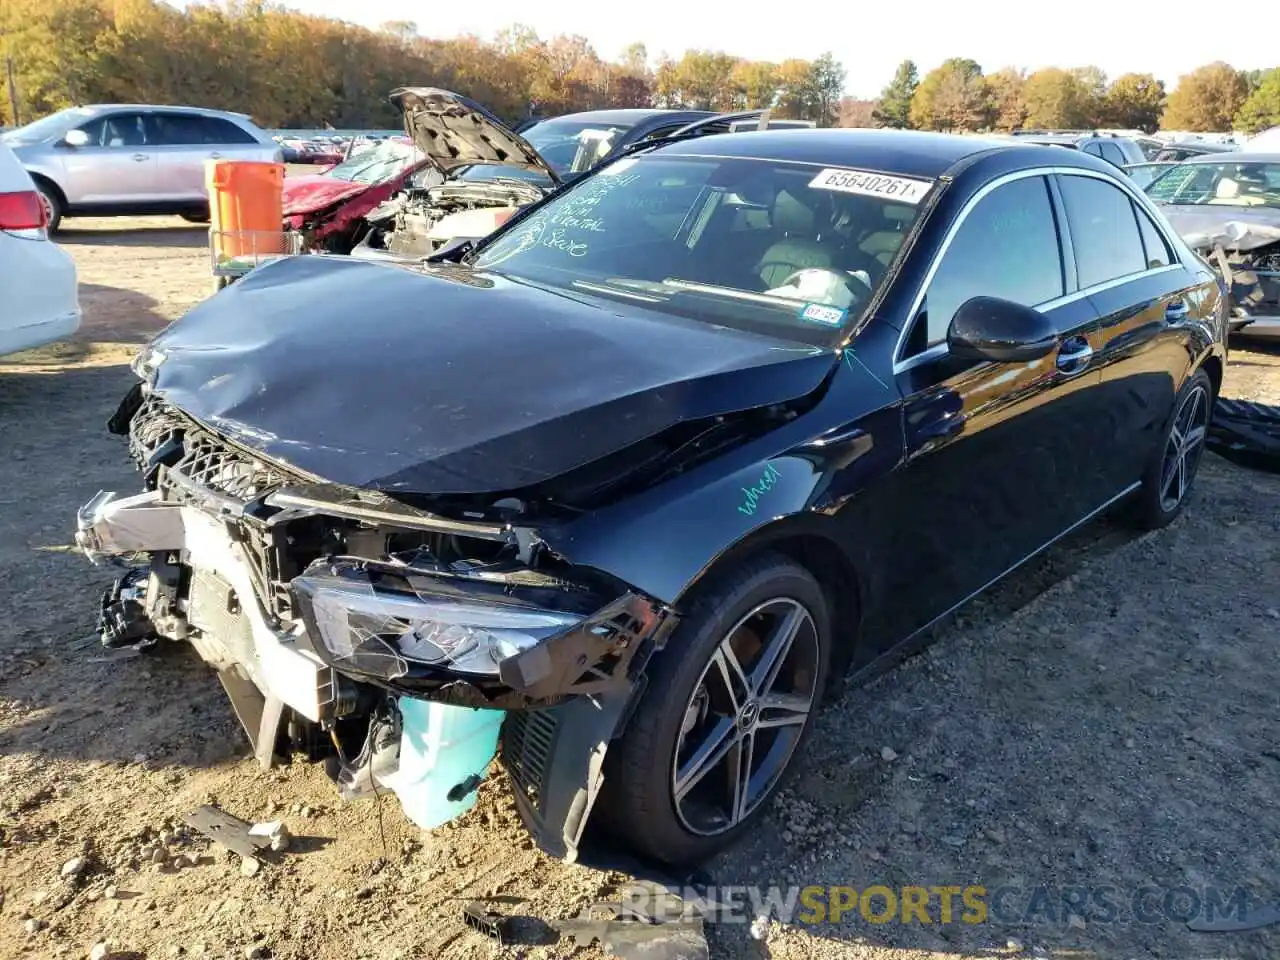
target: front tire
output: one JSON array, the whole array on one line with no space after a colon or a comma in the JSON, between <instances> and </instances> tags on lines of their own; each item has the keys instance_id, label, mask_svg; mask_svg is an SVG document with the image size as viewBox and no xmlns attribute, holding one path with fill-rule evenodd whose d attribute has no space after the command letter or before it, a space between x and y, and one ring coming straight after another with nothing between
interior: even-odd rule
<instances>
[{"instance_id":1,"label":"front tire","mask_svg":"<svg viewBox=\"0 0 1280 960\"><path fill-rule=\"evenodd\" d=\"M1200 368L1189 378L1177 395L1160 444L1142 480L1142 485L1135 497L1130 514L1135 525L1144 530L1155 530L1168 525L1178 516L1189 493L1203 453L1215 398L1213 384L1207 373Z\"/></svg>"},{"instance_id":2,"label":"front tire","mask_svg":"<svg viewBox=\"0 0 1280 960\"><path fill-rule=\"evenodd\" d=\"M785 557L768 553L750 560L702 590L676 631L648 668L648 685L625 733L607 754L606 794L599 806L611 831L643 855L670 864L693 864L730 844L755 823L786 776L811 726L830 663L831 631L829 608L821 587L807 570Z\"/></svg>"}]
</instances>

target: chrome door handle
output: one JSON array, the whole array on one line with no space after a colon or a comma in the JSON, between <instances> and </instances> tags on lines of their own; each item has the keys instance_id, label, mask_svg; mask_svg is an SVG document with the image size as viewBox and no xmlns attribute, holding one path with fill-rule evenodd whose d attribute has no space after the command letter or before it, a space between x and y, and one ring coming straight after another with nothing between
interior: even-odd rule
<instances>
[{"instance_id":1,"label":"chrome door handle","mask_svg":"<svg viewBox=\"0 0 1280 960\"><path fill-rule=\"evenodd\" d=\"M209 158L213 159L217 159L221 158L222 154L220 152L214 151L209 154Z\"/></svg>"},{"instance_id":2,"label":"chrome door handle","mask_svg":"<svg viewBox=\"0 0 1280 960\"><path fill-rule=\"evenodd\" d=\"M1178 322L1186 319L1189 313L1189 309L1186 303L1181 301L1176 301L1168 305L1166 309L1165 316L1166 320L1172 322Z\"/></svg>"},{"instance_id":3,"label":"chrome door handle","mask_svg":"<svg viewBox=\"0 0 1280 960\"><path fill-rule=\"evenodd\" d=\"M134 161L141 162L149 159L149 155L139 153L133 155L132 158Z\"/></svg>"},{"instance_id":4,"label":"chrome door handle","mask_svg":"<svg viewBox=\"0 0 1280 960\"><path fill-rule=\"evenodd\" d=\"M1091 346L1084 340L1075 341L1069 340L1064 342L1057 355L1056 360L1057 369L1061 372L1070 375L1078 374L1088 367L1094 352Z\"/></svg>"}]
</instances>

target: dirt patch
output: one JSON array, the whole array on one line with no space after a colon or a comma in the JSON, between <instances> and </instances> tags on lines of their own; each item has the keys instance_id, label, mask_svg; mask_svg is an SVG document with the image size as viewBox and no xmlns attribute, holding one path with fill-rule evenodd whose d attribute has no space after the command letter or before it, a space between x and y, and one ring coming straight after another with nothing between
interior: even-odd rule
<instances>
[{"instance_id":1,"label":"dirt patch","mask_svg":"<svg viewBox=\"0 0 1280 960\"><path fill-rule=\"evenodd\" d=\"M707 866L718 885L969 886L1004 890L998 915L981 924L870 924L855 909L836 924L771 923L754 940L742 924L712 928L713 957L753 958L1084 957L1276 957L1280 930L1225 934L1192 933L1163 902L1166 891L1186 887L1202 899L1243 889L1253 906L1280 903L1274 840L1280 833L1280 656L1280 479L1207 458L1186 515L1167 531L1139 539L1104 521L1052 549L944 628L930 651L869 686L849 687L826 710L796 779L752 839ZM574 915L588 902L614 896L628 877L550 861L532 847L498 778L485 783L478 807L453 825L426 834L410 826L393 798L343 805L318 767L300 763L267 774L258 769L215 679L184 649L132 659L107 658L92 635L98 593L113 578L69 549L75 509L99 489L137 489L122 446L102 425L133 378L125 365L134 345L207 294L205 249L180 220L151 219L71 222L67 240L85 285L86 329L72 342L0 361L0 582L6 615L0 622L0 958L82 957L99 940L136 957L244 957L253 946L296 960L596 956L571 945L496 948L460 924L462 900L495 896L495 909L547 918ZM237 861L177 828L186 812L212 801L245 818L283 817L299 841L250 878ZM1280 403L1280 355L1239 344L1233 352L1226 393ZM1063 905L1081 889L1092 898L1074 918ZM1108 919L1095 901L1107 889L1117 910ZM60 871L76 856L84 860L68 879Z\"/></svg>"}]
</instances>

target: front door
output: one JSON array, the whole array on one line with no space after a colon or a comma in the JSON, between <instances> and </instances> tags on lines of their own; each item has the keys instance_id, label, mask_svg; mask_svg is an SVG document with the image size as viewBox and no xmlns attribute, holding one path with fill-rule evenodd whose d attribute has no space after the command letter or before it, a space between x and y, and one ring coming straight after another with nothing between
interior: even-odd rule
<instances>
[{"instance_id":1,"label":"front door","mask_svg":"<svg viewBox=\"0 0 1280 960\"><path fill-rule=\"evenodd\" d=\"M885 601L869 613L868 634L881 642L872 654L918 630L986 586L1086 516L1099 505L1098 485L1092 474L1096 426L1093 418L1100 378L1092 359L1100 344L1097 316L1087 297L1071 295L1053 194L1044 175L1011 178L971 206L938 262L905 336L906 346L896 368L904 423L905 461L881 487L872 506L889 526L881 559ZM1017 363L962 363L946 355L946 332L958 307L974 296L993 296L1036 307L1053 318L1060 332L1059 349L1040 359Z\"/></svg>"},{"instance_id":2,"label":"front door","mask_svg":"<svg viewBox=\"0 0 1280 960\"><path fill-rule=\"evenodd\" d=\"M101 116L78 128L89 136L88 145L67 148L63 153L67 200L72 207L88 205L111 206L144 203L156 198L156 159L154 150L147 140L143 114L135 112L119 112Z\"/></svg>"}]
</instances>

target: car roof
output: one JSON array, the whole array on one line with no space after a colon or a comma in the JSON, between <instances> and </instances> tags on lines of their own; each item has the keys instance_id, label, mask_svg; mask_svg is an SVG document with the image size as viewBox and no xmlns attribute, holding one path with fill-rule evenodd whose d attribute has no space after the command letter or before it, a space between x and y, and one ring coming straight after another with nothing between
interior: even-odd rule
<instances>
[{"instance_id":1,"label":"car roof","mask_svg":"<svg viewBox=\"0 0 1280 960\"><path fill-rule=\"evenodd\" d=\"M938 178L960 161L978 154L1005 152L1026 158L1026 166L1069 165L1095 169L1095 165L1075 153L1014 139L883 129L783 129L712 135L655 147L655 152L683 155L722 156L755 159L792 161L827 166L855 167L906 176Z\"/></svg>"},{"instance_id":2,"label":"car roof","mask_svg":"<svg viewBox=\"0 0 1280 960\"><path fill-rule=\"evenodd\" d=\"M146 110L191 112L213 116L233 116L249 120L249 115L239 112L184 105L159 104L118 103L116 104L87 104L79 109L98 113L113 110Z\"/></svg>"},{"instance_id":3,"label":"car roof","mask_svg":"<svg viewBox=\"0 0 1280 960\"><path fill-rule=\"evenodd\" d=\"M588 111L550 117L538 122L548 122L561 120L590 121L604 123L623 123L634 124L650 118L681 115L695 117L716 115L714 111L693 110L632 108L630 109L611 109Z\"/></svg>"}]
</instances>

